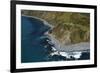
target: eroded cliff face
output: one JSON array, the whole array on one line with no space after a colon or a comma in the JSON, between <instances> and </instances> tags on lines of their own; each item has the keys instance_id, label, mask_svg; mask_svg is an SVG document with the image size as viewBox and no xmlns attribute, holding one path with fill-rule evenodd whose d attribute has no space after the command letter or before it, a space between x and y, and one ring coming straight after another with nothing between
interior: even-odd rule
<instances>
[{"instance_id":1,"label":"eroded cliff face","mask_svg":"<svg viewBox=\"0 0 100 73\"><path fill-rule=\"evenodd\" d=\"M51 34L58 40L63 44L65 45L77 43L84 42L89 42L90 40L90 14L88 13L83 13L67 12L56 12L40 11L32 11L22 10L22 15L35 16L41 18L45 20L49 23L55 27L52 29L52 33L49 34Z\"/></svg>"}]
</instances>

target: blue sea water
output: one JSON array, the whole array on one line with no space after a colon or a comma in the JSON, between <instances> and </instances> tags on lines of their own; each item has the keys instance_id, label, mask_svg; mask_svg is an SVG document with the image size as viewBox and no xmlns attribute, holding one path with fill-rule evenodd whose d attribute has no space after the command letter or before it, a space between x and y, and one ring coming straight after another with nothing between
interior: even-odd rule
<instances>
[{"instance_id":1,"label":"blue sea water","mask_svg":"<svg viewBox=\"0 0 100 73\"><path fill-rule=\"evenodd\" d=\"M50 61L54 61L69 60L74 60L76 59L72 56L69 58L66 57L58 54L51 55L52 52L55 52L52 50L52 46L54 47L55 44L51 43L50 42L51 39L47 36L49 35L45 35L44 33L49 31L51 27L48 25L44 25L47 24L39 19L26 16L21 16L21 61L22 63L33 62L41 62ZM85 60L90 59L90 52L82 52L80 58L77 59L79 60Z\"/></svg>"}]
</instances>

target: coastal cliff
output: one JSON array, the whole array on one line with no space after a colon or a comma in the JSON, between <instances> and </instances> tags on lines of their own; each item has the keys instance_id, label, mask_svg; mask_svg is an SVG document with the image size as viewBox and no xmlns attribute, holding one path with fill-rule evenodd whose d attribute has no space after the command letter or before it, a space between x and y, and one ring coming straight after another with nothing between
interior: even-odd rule
<instances>
[{"instance_id":1,"label":"coastal cliff","mask_svg":"<svg viewBox=\"0 0 100 73\"><path fill-rule=\"evenodd\" d=\"M25 15L31 16L35 16L42 19L46 20L47 22L53 26L55 27L52 29L52 33L51 34L58 40L63 44L66 45L78 43L83 42L89 42L90 40L90 14L88 13L84 13L68 12L60 12L44 11L36 11L26 10L22 10L22 14Z\"/></svg>"}]
</instances>

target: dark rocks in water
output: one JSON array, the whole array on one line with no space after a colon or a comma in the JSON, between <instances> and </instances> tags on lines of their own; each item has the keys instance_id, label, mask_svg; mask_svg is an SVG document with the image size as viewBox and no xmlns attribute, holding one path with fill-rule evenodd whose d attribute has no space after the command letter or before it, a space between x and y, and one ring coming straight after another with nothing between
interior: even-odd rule
<instances>
[{"instance_id":1,"label":"dark rocks in water","mask_svg":"<svg viewBox=\"0 0 100 73\"><path fill-rule=\"evenodd\" d=\"M49 60L54 61L60 61L63 60L61 61L67 60L66 57L59 55L54 55L50 57L49 56Z\"/></svg>"},{"instance_id":2,"label":"dark rocks in water","mask_svg":"<svg viewBox=\"0 0 100 73\"><path fill-rule=\"evenodd\" d=\"M88 52L83 52L80 58L78 59L81 60L86 60L90 59L90 53Z\"/></svg>"}]
</instances>

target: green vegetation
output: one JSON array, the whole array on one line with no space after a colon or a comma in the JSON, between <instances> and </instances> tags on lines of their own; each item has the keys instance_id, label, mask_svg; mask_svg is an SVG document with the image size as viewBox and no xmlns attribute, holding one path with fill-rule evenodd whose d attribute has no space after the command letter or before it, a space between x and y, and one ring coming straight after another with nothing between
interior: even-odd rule
<instances>
[{"instance_id":1,"label":"green vegetation","mask_svg":"<svg viewBox=\"0 0 100 73\"><path fill-rule=\"evenodd\" d=\"M52 34L62 43L67 45L68 44L74 43L85 42L85 41L88 42L90 41L90 14L88 13L84 13L68 12L61 12L45 11L36 11L26 10L22 10L22 14L31 16L35 16L43 19L50 23L50 24L54 26Z\"/></svg>"}]
</instances>

